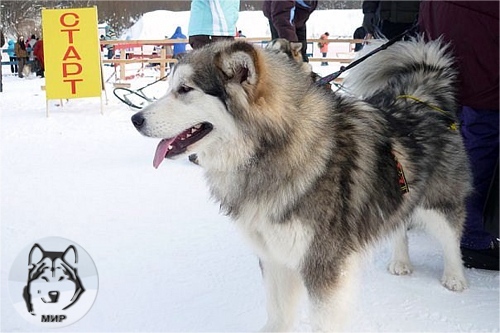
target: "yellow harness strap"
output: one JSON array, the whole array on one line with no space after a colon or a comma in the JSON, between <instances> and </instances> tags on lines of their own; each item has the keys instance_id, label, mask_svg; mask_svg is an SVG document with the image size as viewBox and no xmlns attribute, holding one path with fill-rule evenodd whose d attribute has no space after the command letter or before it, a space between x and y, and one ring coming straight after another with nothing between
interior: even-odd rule
<instances>
[{"instance_id":1,"label":"yellow harness strap","mask_svg":"<svg viewBox=\"0 0 500 333\"><path fill-rule=\"evenodd\" d=\"M415 101L425 105L436 111L440 112L450 117L452 117L451 116L450 112L443 110L440 108L436 106L430 104L414 96L410 95L400 95L396 97L399 98L411 99ZM449 129L453 130L457 130L457 126L455 122L453 122L449 127Z\"/></svg>"}]
</instances>

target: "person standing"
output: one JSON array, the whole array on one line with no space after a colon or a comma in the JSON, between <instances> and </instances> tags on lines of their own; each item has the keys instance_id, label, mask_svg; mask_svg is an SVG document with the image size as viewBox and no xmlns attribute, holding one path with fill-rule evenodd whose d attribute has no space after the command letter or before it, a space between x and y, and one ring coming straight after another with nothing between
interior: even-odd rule
<instances>
[{"instance_id":1,"label":"person standing","mask_svg":"<svg viewBox=\"0 0 500 333\"><path fill-rule=\"evenodd\" d=\"M363 1L362 8L364 16L363 23L363 27L365 28L369 38L373 37L378 38L385 38L390 39L402 33L414 25L417 20L419 11L420 1Z\"/></svg>"},{"instance_id":2,"label":"person standing","mask_svg":"<svg viewBox=\"0 0 500 333\"><path fill-rule=\"evenodd\" d=\"M188 32L190 45L194 49L198 49L209 43L220 40L229 39L234 39L236 32L236 23L238 19L240 4L240 0L192 0L191 5L189 27Z\"/></svg>"},{"instance_id":3,"label":"person standing","mask_svg":"<svg viewBox=\"0 0 500 333\"><path fill-rule=\"evenodd\" d=\"M461 106L459 117L461 122L460 129L470 161L474 189L466 204L466 219L464 232L461 241L462 256L465 266L499 271L499 244L498 235L486 230L484 223L484 213L489 189L494 179L499 156L499 13L498 2L480 1L423 1L420 8L419 25L427 38L432 39L442 38L443 42L451 44L450 51L454 54L458 71L458 100Z\"/></svg>"},{"instance_id":4,"label":"person standing","mask_svg":"<svg viewBox=\"0 0 500 333\"><path fill-rule=\"evenodd\" d=\"M11 38L8 42L8 47L7 52L9 56L10 66L12 75L13 74L17 74L18 72L18 67L17 60L15 52L15 46L16 42L13 40Z\"/></svg>"},{"instance_id":5,"label":"person standing","mask_svg":"<svg viewBox=\"0 0 500 333\"><path fill-rule=\"evenodd\" d=\"M173 44L173 57L174 59L178 59L183 56L186 52L186 43L177 43ZM180 26L178 26L175 31L174 34L168 39L187 39L185 35L182 32L182 30Z\"/></svg>"},{"instance_id":6,"label":"person standing","mask_svg":"<svg viewBox=\"0 0 500 333\"><path fill-rule=\"evenodd\" d=\"M362 26L360 27L359 27L355 30L353 35L353 39L365 39L366 35L366 31L364 27ZM363 43L355 43L355 46L353 50L354 52L358 52L363 49Z\"/></svg>"},{"instance_id":7,"label":"person standing","mask_svg":"<svg viewBox=\"0 0 500 333\"><path fill-rule=\"evenodd\" d=\"M18 63L18 74L19 78L23 78L24 77L23 72L24 67L27 63L28 53L26 49L26 45L23 36L20 36L17 43L15 45L15 52Z\"/></svg>"},{"instance_id":8,"label":"person standing","mask_svg":"<svg viewBox=\"0 0 500 333\"><path fill-rule=\"evenodd\" d=\"M104 47L106 47L108 51L107 58L112 60L115 54L115 48L114 44L108 44ZM117 37L115 32L113 29L109 28L106 34L105 39L105 40L112 41L117 39ZM112 64L111 64L112 66L114 65Z\"/></svg>"},{"instance_id":9,"label":"person standing","mask_svg":"<svg viewBox=\"0 0 500 333\"><path fill-rule=\"evenodd\" d=\"M319 43L320 48L320 52L322 53L323 58L326 58L328 53L328 44L330 43L326 42L323 41ZM326 32L320 36L320 39L323 40L328 40L329 36L329 34L330 33ZM328 62L323 62L322 61L321 66L328 66Z\"/></svg>"},{"instance_id":10,"label":"person standing","mask_svg":"<svg viewBox=\"0 0 500 333\"><path fill-rule=\"evenodd\" d=\"M28 60L32 65L31 66L31 72L34 72L38 70L38 65L34 56L34 47L37 42L36 36L33 33L27 42Z\"/></svg>"},{"instance_id":11,"label":"person standing","mask_svg":"<svg viewBox=\"0 0 500 333\"><path fill-rule=\"evenodd\" d=\"M34 54L39 64L39 67L37 72L37 76L44 77L44 58L43 43L43 39L39 39L35 45L34 50Z\"/></svg>"},{"instance_id":12,"label":"person standing","mask_svg":"<svg viewBox=\"0 0 500 333\"><path fill-rule=\"evenodd\" d=\"M307 45L307 38L306 23L310 15L316 8L318 4L318 1L281 1L265 0L263 6L263 12L265 17L268 18L270 26L272 39L283 38L291 42L302 42L301 54L304 62L308 62L308 58L306 53Z\"/></svg>"},{"instance_id":13,"label":"person standing","mask_svg":"<svg viewBox=\"0 0 500 333\"><path fill-rule=\"evenodd\" d=\"M0 92L3 92L2 67L1 63L2 57L2 53L0 49ZM3 30L0 30L0 48L2 48L5 43L5 39L4 35Z\"/></svg>"}]
</instances>

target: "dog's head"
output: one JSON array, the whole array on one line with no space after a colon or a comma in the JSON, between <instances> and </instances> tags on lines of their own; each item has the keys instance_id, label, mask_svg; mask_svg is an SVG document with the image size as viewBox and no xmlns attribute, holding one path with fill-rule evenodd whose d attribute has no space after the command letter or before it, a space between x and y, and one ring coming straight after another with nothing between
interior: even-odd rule
<instances>
[{"instance_id":1,"label":"dog's head","mask_svg":"<svg viewBox=\"0 0 500 333\"><path fill-rule=\"evenodd\" d=\"M250 131L245 126L254 126L271 121L269 116L277 116L259 113L259 109L265 108L271 94L267 82L270 75L262 73L265 67L273 67L266 64L264 50L256 48L250 44L238 41L214 43L188 54L176 66L172 75L167 94L132 117L132 122L139 132L146 136L162 139L158 145L154 159L154 167L158 167L165 158L171 159L197 152L203 162L203 154L213 155L219 153L223 145L231 145L238 154L245 155L245 149L250 149L251 144L245 138ZM280 56L276 63L284 59Z\"/></svg>"},{"instance_id":2,"label":"dog's head","mask_svg":"<svg viewBox=\"0 0 500 333\"><path fill-rule=\"evenodd\" d=\"M46 309L50 309L65 310L75 303L80 296L85 291L78 276L76 267L78 260L76 249L74 246L70 246L63 252L51 252L43 250L39 244L35 244L32 248L29 255L29 266L28 282L24 290L24 298L29 312L33 314L35 310Z\"/></svg>"}]
</instances>

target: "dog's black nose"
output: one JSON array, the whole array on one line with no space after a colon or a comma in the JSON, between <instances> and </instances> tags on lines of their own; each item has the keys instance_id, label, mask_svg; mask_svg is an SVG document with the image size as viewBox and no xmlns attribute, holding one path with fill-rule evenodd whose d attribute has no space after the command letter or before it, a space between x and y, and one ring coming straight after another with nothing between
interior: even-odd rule
<instances>
[{"instance_id":1,"label":"dog's black nose","mask_svg":"<svg viewBox=\"0 0 500 333\"><path fill-rule=\"evenodd\" d=\"M52 303L57 303L59 295L59 292L57 291L50 291L48 292L49 298L50 298Z\"/></svg>"},{"instance_id":2,"label":"dog's black nose","mask_svg":"<svg viewBox=\"0 0 500 333\"><path fill-rule=\"evenodd\" d=\"M134 126L138 129L140 129L144 124L145 120L141 113L135 113L137 114L133 115L131 119Z\"/></svg>"}]
</instances>

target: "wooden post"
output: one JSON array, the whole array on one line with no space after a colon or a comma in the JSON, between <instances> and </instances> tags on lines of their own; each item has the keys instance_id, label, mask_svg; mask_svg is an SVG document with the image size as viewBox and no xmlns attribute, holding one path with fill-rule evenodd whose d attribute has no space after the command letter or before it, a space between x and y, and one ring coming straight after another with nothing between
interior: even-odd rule
<instances>
[{"instance_id":1,"label":"wooden post","mask_svg":"<svg viewBox=\"0 0 500 333\"><path fill-rule=\"evenodd\" d=\"M165 71L166 63L163 61L161 62L160 63L160 77L163 77L165 75ZM164 46L161 50L160 54L161 54L160 58L161 60L166 60L166 49Z\"/></svg>"},{"instance_id":2,"label":"wooden post","mask_svg":"<svg viewBox=\"0 0 500 333\"><path fill-rule=\"evenodd\" d=\"M120 81L124 81L125 79L125 63L120 63ZM125 60L126 58L126 51L125 49L121 49L120 54L120 58L121 60Z\"/></svg>"}]
</instances>

